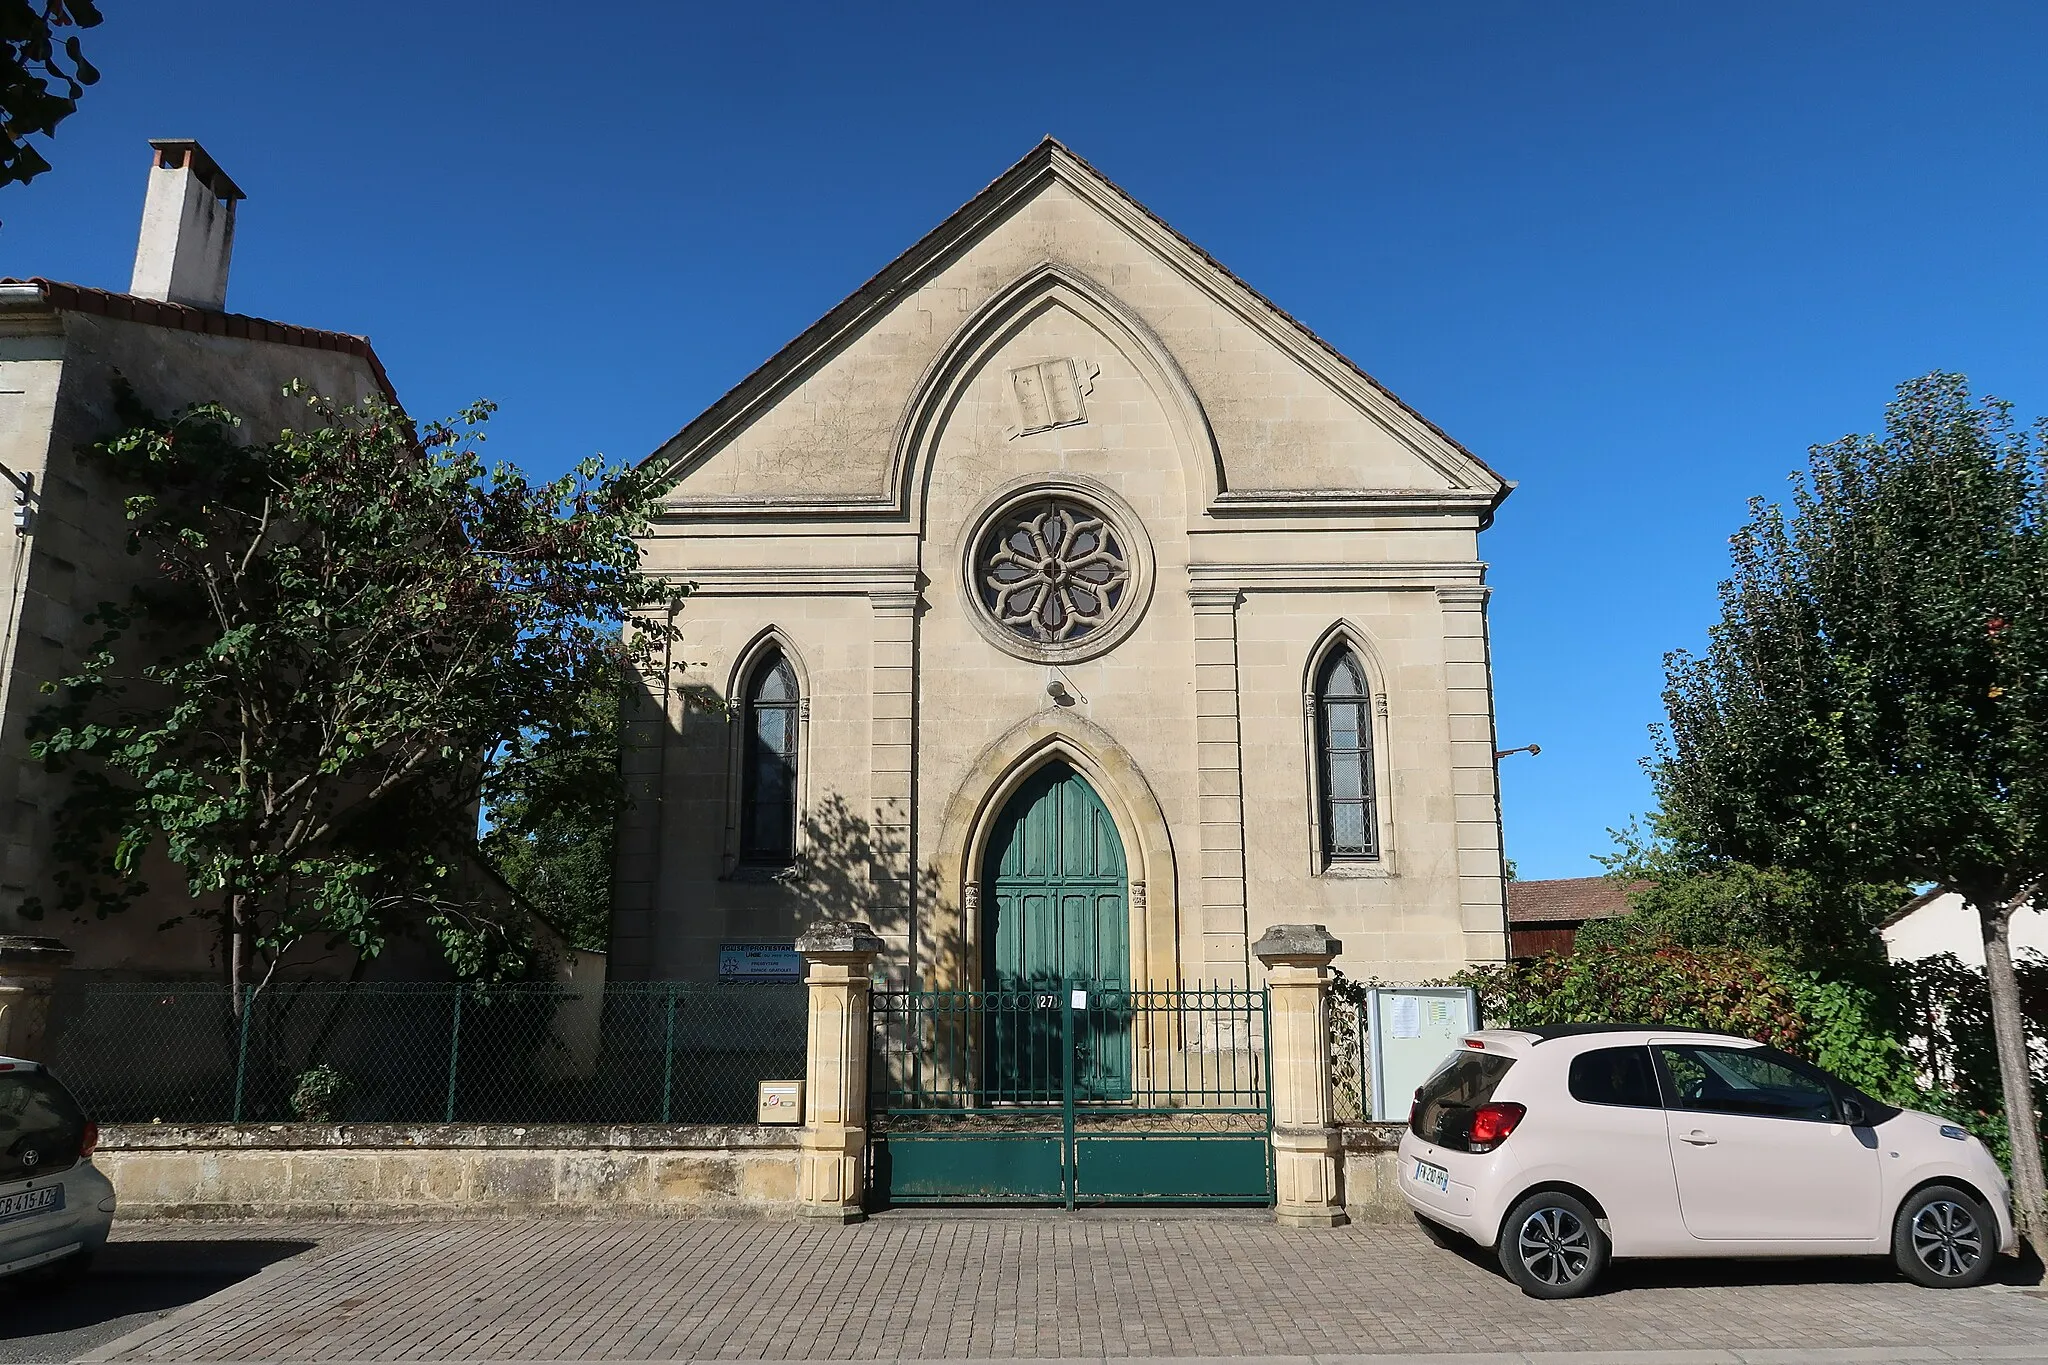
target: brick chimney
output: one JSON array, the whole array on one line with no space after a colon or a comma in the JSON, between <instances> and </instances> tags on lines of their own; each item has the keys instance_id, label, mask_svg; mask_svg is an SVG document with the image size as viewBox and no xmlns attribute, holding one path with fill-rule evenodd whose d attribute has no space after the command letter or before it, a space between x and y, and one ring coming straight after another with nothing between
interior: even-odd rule
<instances>
[{"instance_id":1,"label":"brick chimney","mask_svg":"<svg viewBox=\"0 0 2048 1365\"><path fill-rule=\"evenodd\" d=\"M151 139L152 165L129 293L139 296L213 310L224 309L236 203L245 196L196 141L184 139Z\"/></svg>"}]
</instances>

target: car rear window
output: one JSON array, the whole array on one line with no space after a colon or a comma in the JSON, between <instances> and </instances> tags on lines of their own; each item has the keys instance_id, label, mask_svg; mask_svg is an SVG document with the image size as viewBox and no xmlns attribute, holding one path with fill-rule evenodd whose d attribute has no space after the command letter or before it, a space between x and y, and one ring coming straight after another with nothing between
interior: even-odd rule
<instances>
[{"instance_id":1,"label":"car rear window","mask_svg":"<svg viewBox=\"0 0 2048 1365\"><path fill-rule=\"evenodd\" d=\"M1646 1046L1595 1049L1574 1057L1569 1068L1568 1089L1572 1098L1583 1103L1631 1107L1662 1108L1661 1100L1651 1055Z\"/></svg>"},{"instance_id":2,"label":"car rear window","mask_svg":"<svg viewBox=\"0 0 2048 1365\"><path fill-rule=\"evenodd\" d=\"M70 1094L55 1079L40 1071L0 1072L0 1184L60 1172L78 1163L87 1125L85 1115Z\"/></svg>"},{"instance_id":3,"label":"car rear window","mask_svg":"<svg viewBox=\"0 0 2048 1365\"><path fill-rule=\"evenodd\" d=\"M1418 1089L1410 1127L1417 1136L1440 1145L1463 1148L1469 1141L1473 1112L1490 1101L1502 1079L1514 1064L1514 1058L1476 1051L1462 1051L1454 1055Z\"/></svg>"}]
</instances>

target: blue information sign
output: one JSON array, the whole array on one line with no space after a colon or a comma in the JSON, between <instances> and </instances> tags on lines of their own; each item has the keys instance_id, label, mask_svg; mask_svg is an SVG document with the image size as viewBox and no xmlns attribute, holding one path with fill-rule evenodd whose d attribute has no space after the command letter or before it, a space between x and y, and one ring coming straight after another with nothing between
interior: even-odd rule
<instances>
[{"instance_id":1,"label":"blue information sign","mask_svg":"<svg viewBox=\"0 0 2048 1365\"><path fill-rule=\"evenodd\" d=\"M795 982L803 978L802 961L792 942L775 942L724 943L720 948L718 974L720 981Z\"/></svg>"}]
</instances>

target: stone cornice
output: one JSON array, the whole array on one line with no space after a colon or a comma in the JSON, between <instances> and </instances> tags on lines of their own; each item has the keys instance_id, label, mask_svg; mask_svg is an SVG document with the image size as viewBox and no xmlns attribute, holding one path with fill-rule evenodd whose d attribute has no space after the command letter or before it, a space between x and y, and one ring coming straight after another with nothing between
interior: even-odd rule
<instances>
[{"instance_id":1,"label":"stone cornice","mask_svg":"<svg viewBox=\"0 0 2048 1365\"><path fill-rule=\"evenodd\" d=\"M1197 584L1190 587L1188 594L1192 609L1198 614L1226 614L1235 611L1242 601L1242 591L1234 585Z\"/></svg>"},{"instance_id":2,"label":"stone cornice","mask_svg":"<svg viewBox=\"0 0 2048 1365\"><path fill-rule=\"evenodd\" d=\"M1484 595L1484 563L1476 561L1433 562L1399 561L1382 563L1358 562L1278 564L1193 564L1188 567L1191 589L1281 592L1408 589L1443 592L1476 591Z\"/></svg>"},{"instance_id":3,"label":"stone cornice","mask_svg":"<svg viewBox=\"0 0 2048 1365\"><path fill-rule=\"evenodd\" d=\"M1218 517L1230 516L1407 515L1419 513L1439 515L1483 515L1497 500L1489 491L1462 488L1433 490L1399 489L1280 490L1268 489L1234 489L1223 492L1210 503L1208 511Z\"/></svg>"},{"instance_id":4,"label":"stone cornice","mask_svg":"<svg viewBox=\"0 0 2048 1365\"><path fill-rule=\"evenodd\" d=\"M687 586L693 596L867 596L880 598L917 597L923 581L915 567L793 567L707 568L666 576L670 582Z\"/></svg>"}]
</instances>

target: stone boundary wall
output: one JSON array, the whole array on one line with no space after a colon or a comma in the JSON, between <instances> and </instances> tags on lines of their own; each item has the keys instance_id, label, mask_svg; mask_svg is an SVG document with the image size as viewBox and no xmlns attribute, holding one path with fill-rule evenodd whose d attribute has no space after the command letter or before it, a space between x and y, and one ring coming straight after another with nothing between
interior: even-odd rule
<instances>
[{"instance_id":1,"label":"stone boundary wall","mask_svg":"<svg viewBox=\"0 0 2048 1365\"><path fill-rule=\"evenodd\" d=\"M122 1216L132 1218L355 1218L604 1214L792 1216L797 1213L798 1130L792 1127L643 1125L137 1124L104 1127L95 1161L115 1185Z\"/></svg>"},{"instance_id":2,"label":"stone boundary wall","mask_svg":"<svg viewBox=\"0 0 2048 1365\"><path fill-rule=\"evenodd\" d=\"M138 1124L103 1128L96 1163L115 1184L123 1218L377 1218L534 1215L796 1216L799 1129L761 1126ZM1340 1125L1343 1204L1354 1222L1398 1222L1411 1217L1399 1190L1401 1124Z\"/></svg>"},{"instance_id":3,"label":"stone boundary wall","mask_svg":"<svg viewBox=\"0 0 2048 1365\"><path fill-rule=\"evenodd\" d=\"M1410 1221L1412 1213L1400 1192L1401 1165L1397 1149L1407 1125L1396 1123L1338 1124L1341 1155L1343 1203L1353 1222L1381 1223Z\"/></svg>"}]
</instances>

